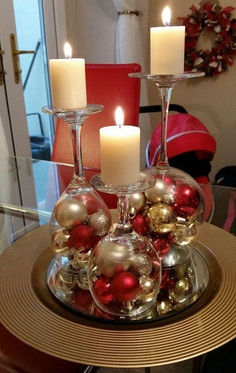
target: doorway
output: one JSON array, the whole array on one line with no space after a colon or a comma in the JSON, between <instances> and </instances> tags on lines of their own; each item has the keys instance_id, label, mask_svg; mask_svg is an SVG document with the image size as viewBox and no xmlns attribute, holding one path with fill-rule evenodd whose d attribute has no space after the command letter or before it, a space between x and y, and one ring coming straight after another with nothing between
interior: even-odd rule
<instances>
[{"instance_id":1,"label":"doorway","mask_svg":"<svg viewBox=\"0 0 236 373\"><path fill-rule=\"evenodd\" d=\"M27 51L28 53L19 55L21 70L21 76L24 98L26 115L32 158L37 159L50 160L54 132L53 125L53 120L51 116L43 115L41 109L43 106L50 105L51 99L50 94L46 44L45 37L45 29L42 2L37 0L31 0L29 5L29 0L13 0L18 44L18 49Z\"/></svg>"},{"instance_id":2,"label":"doorway","mask_svg":"<svg viewBox=\"0 0 236 373\"><path fill-rule=\"evenodd\" d=\"M6 2L0 1L0 73L2 70L0 85L0 126L5 138L5 147L1 146L1 155L5 153L28 158L32 157L31 149L41 150L44 146L44 140L48 141L50 150L53 140L53 118L41 112L42 107L50 104L50 95L47 62L48 58L59 58L61 52L59 47L65 39L65 21L64 0L10 0ZM32 164L34 179L31 183L19 175L18 187L23 205L35 207L43 209L43 200L37 189L43 191L43 187L37 188L36 180L46 187L44 181L46 174L46 170L41 168L41 163L36 160ZM15 40L16 55L21 60L17 64L18 81L16 81L16 69L14 68L11 35L13 35ZM33 158L47 159L51 156L47 146L47 151L37 155L33 154ZM35 53L24 53L32 51ZM56 30L60 30L59 35ZM13 202L18 204L18 200Z\"/></svg>"}]
</instances>

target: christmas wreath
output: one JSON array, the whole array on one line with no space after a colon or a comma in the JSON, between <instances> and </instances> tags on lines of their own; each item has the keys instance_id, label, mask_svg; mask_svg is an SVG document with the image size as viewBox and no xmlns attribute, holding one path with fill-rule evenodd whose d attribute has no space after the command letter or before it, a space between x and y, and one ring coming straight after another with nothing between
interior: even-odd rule
<instances>
[{"instance_id":1,"label":"christmas wreath","mask_svg":"<svg viewBox=\"0 0 236 373\"><path fill-rule=\"evenodd\" d=\"M179 17L186 29L185 46L185 69L188 71L198 71L205 72L205 76L214 76L228 69L228 66L233 66L233 58L236 54L236 18L231 19L231 14L234 8L230 6L222 8L215 3L208 2L198 7L193 5L190 7L191 13L185 17ZM215 38L214 44L211 50L198 50L197 45L200 35L203 30L215 33L216 37Z\"/></svg>"}]
</instances>

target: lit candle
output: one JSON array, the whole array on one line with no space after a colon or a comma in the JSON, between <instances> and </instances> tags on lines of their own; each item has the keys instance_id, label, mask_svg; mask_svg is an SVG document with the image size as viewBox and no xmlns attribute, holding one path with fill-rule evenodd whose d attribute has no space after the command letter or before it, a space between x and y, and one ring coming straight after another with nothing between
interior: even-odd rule
<instances>
[{"instance_id":1,"label":"lit candle","mask_svg":"<svg viewBox=\"0 0 236 373\"><path fill-rule=\"evenodd\" d=\"M72 50L69 43L65 43L64 47L65 59L50 59L49 64L50 80L51 84L52 102L53 106L65 110L72 110L82 108L87 106L86 84L85 71L85 60L82 58L71 58L72 54Z\"/></svg>"},{"instance_id":2,"label":"lit candle","mask_svg":"<svg viewBox=\"0 0 236 373\"><path fill-rule=\"evenodd\" d=\"M152 27L150 30L150 57L151 63L150 70L151 74L176 74L184 72L184 59L185 37L185 26L169 26L170 22L171 15L169 7L165 7L162 13L162 20L165 27Z\"/></svg>"},{"instance_id":3,"label":"lit candle","mask_svg":"<svg viewBox=\"0 0 236 373\"><path fill-rule=\"evenodd\" d=\"M136 183L139 177L140 167L140 129L137 127L129 125L123 125L124 117L122 109L118 107L115 113L116 125L100 128L100 135L101 159L101 175L102 179L105 184L111 184L116 186L121 185L127 185Z\"/></svg>"}]
</instances>

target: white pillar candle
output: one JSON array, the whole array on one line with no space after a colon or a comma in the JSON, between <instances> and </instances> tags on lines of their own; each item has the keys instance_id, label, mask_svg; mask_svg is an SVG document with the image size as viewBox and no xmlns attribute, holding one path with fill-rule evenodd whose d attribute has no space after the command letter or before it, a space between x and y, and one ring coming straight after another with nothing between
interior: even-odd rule
<instances>
[{"instance_id":1,"label":"white pillar candle","mask_svg":"<svg viewBox=\"0 0 236 373\"><path fill-rule=\"evenodd\" d=\"M162 13L163 25L164 23L165 27L152 27L150 30L150 63L151 61L150 72L152 74L176 74L184 72L184 59L185 37L185 26L169 26L170 22L170 11L169 7L165 7Z\"/></svg>"},{"instance_id":2,"label":"white pillar candle","mask_svg":"<svg viewBox=\"0 0 236 373\"><path fill-rule=\"evenodd\" d=\"M52 102L53 106L65 110L73 110L86 107L87 105L86 85L85 70L85 60L82 58L71 58L71 48L69 43L65 43L64 49L66 58L64 59L50 59L49 64L50 80L51 84Z\"/></svg>"},{"instance_id":3,"label":"white pillar candle","mask_svg":"<svg viewBox=\"0 0 236 373\"><path fill-rule=\"evenodd\" d=\"M101 175L102 181L106 184L111 184L115 186L122 185L127 185L136 183L139 177L140 167L140 129L137 127L129 125L123 125L122 120L117 114L116 121L117 125L100 128L101 165ZM117 107L116 113L119 113Z\"/></svg>"}]
</instances>

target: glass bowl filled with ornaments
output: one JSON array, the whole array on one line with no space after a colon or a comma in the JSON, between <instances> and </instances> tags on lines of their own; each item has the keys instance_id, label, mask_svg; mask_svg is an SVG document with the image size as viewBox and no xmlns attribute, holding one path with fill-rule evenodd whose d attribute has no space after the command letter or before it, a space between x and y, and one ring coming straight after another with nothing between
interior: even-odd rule
<instances>
[{"instance_id":1,"label":"glass bowl filled with ornaments","mask_svg":"<svg viewBox=\"0 0 236 373\"><path fill-rule=\"evenodd\" d=\"M128 212L129 194L138 191L142 191L154 184L154 179L144 173L140 173L139 181L135 184L121 186L109 185L103 183L100 175L93 178L90 182L100 191L118 195L118 206L119 216L118 223L114 225L108 234L100 240L95 249L93 249L90 255L88 270L88 278L90 291L95 302L99 309L106 313L113 315L115 318L132 320L140 318L145 319L147 312L154 306L160 288L161 276L161 264L159 256L157 252L147 238L137 233L131 226Z\"/></svg>"},{"instance_id":2,"label":"glass bowl filled with ornaments","mask_svg":"<svg viewBox=\"0 0 236 373\"><path fill-rule=\"evenodd\" d=\"M118 223L114 225L108 234L100 240L97 246L91 252L88 269L88 278L90 291L97 306L104 312L122 319L132 319L146 313L154 304L159 291L161 276L161 267L159 255L154 249L149 240L135 231L131 226L128 211L129 194L136 192L143 192L154 185L155 177L140 172L140 130L137 126L124 125L124 113L118 106L115 113L116 125L102 128L100 130L101 170L101 174L94 176L91 180L92 185L101 192L118 195Z\"/></svg>"},{"instance_id":3,"label":"glass bowl filled with ornaments","mask_svg":"<svg viewBox=\"0 0 236 373\"><path fill-rule=\"evenodd\" d=\"M157 87L161 101L161 144L156 165L145 170L145 172L155 177L156 181L154 186L143 193L130 195L129 212L131 219L131 224L134 230L148 238L161 257L162 269L162 279L160 292L157 299L157 311L161 314L169 314L184 308L198 299L206 287L206 281L199 281L199 270L194 257L194 250L198 229L203 222L204 212L204 199L202 191L198 183L189 175L183 171L169 166L167 151L167 127L169 103L173 87L176 83L186 79L204 76L204 73L190 73L164 75L166 74L155 75L142 73L129 74L133 77L146 79L154 82ZM200 267L201 277L202 272ZM206 280L208 275L207 271Z\"/></svg>"},{"instance_id":4,"label":"glass bowl filled with ornaments","mask_svg":"<svg viewBox=\"0 0 236 373\"><path fill-rule=\"evenodd\" d=\"M47 107L43 108L43 112L53 115L58 118L63 119L67 124L70 130L73 148L74 170L72 180L57 202L53 210L50 223L51 246L54 253L54 257L48 269L47 280L49 288L56 297L65 304L72 308L74 307L74 296L78 293L79 289L88 290L87 268L90 252L96 245L101 238L107 234L111 226L111 216L108 208L103 200L93 187L89 184L84 175L81 151L81 130L85 120L89 116L100 112L104 108L100 105L87 105L86 107L76 110L63 110L52 107Z\"/></svg>"}]
</instances>

